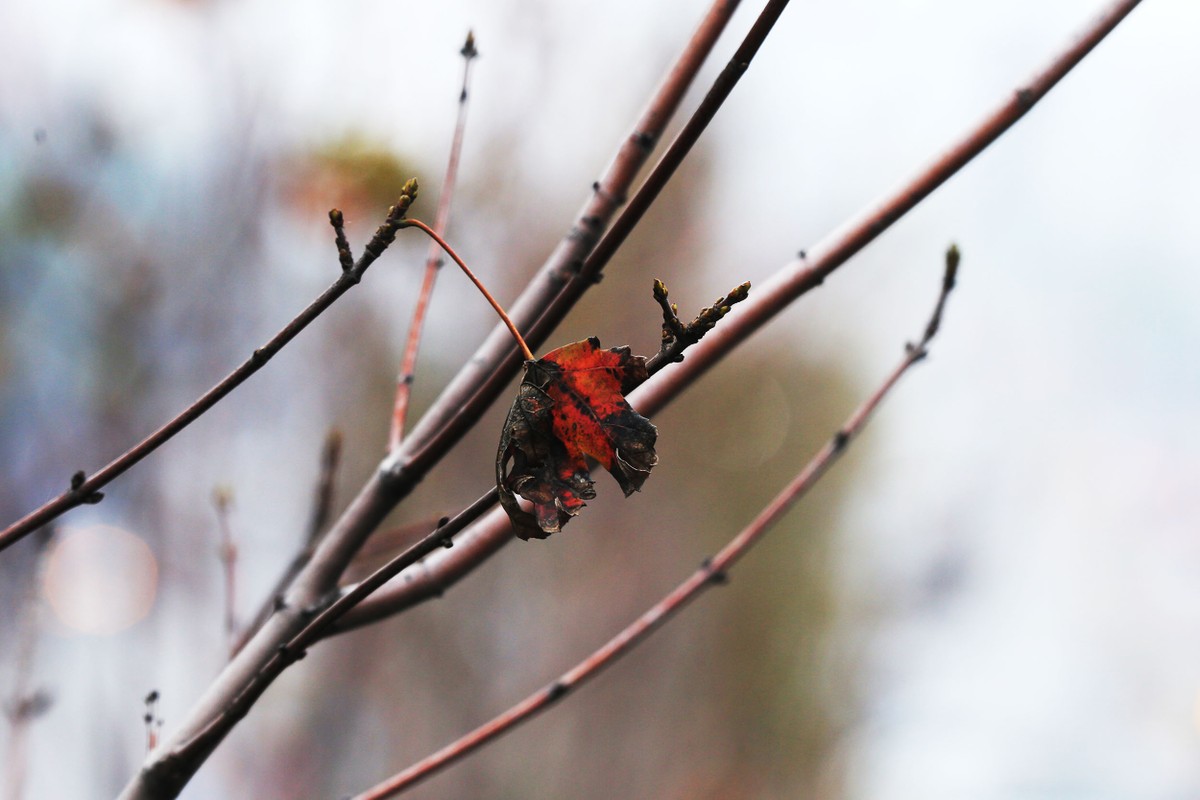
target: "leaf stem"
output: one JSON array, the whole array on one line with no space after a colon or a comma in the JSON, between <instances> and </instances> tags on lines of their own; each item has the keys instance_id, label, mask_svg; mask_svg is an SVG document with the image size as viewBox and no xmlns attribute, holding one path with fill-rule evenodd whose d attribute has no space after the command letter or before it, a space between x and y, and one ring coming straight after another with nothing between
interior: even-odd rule
<instances>
[{"instance_id":1,"label":"leaf stem","mask_svg":"<svg viewBox=\"0 0 1200 800\"><path fill-rule=\"evenodd\" d=\"M420 229L430 237L449 255L483 295L500 317L516 341L526 361L532 361L536 358L514 323L504 309L466 264L450 246L438 233L425 223L415 218L406 218L399 223L399 228L412 227Z\"/></svg>"}]
</instances>

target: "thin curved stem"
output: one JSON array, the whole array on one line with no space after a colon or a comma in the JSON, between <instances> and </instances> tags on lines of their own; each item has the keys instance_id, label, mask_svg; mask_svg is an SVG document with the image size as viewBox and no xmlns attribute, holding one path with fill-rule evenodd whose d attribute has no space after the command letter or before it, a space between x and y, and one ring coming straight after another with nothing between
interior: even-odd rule
<instances>
[{"instance_id":1,"label":"thin curved stem","mask_svg":"<svg viewBox=\"0 0 1200 800\"><path fill-rule=\"evenodd\" d=\"M424 232L449 255L482 294L499 316L517 343L526 361L533 361L535 357L526 342L508 314L475 274L469 268L463 260L437 232L425 223L417 219L409 219L402 222L401 227L414 227Z\"/></svg>"}]
</instances>

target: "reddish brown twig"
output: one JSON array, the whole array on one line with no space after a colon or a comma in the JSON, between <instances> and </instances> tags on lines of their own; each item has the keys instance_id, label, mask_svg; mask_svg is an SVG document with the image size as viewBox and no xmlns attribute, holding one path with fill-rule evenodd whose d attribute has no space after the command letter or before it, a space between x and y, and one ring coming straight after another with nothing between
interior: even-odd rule
<instances>
[{"instance_id":1,"label":"reddish brown twig","mask_svg":"<svg viewBox=\"0 0 1200 800\"><path fill-rule=\"evenodd\" d=\"M430 241L421 288L410 325L398 377L387 451L393 451L402 440L407 417L417 358L425 320L432 293L442 262L440 249L436 241ZM473 34L469 32L465 43L460 52L464 59L462 85L458 102L457 117L444 179L436 213L433 228L438 234L444 236L455 189L467 115L471 66L478 55Z\"/></svg>"},{"instance_id":2,"label":"reddish brown twig","mask_svg":"<svg viewBox=\"0 0 1200 800\"><path fill-rule=\"evenodd\" d=\"M80 505L99 502L103 495L99 490L151 453L193 422L265 365L271 358L344 294L361 281L363 274L394 240L399 224L416 196L417 186L415 179L406 184L396 205L391 208L387 218L364 248L362 256L351 264L342 228L341 211L331 211L330 218L336 232L339 255L343 268L342 274L326 290L237 368L171 420L91 476L79 470L71 479L69 489L0 532L0 551L69 510Z\"/></svg>"},{"instance_id":3,"label":"reddish brown twig","mask_svg":"<svg viewBox=\"0 0 1200 800\"><path fill-rule=\"evenodd\" d=\"M757 287L752 295L719 328L690 350L686 360L661 372L630 395L630 403L645 416L652 417L708 369L796 299L822 283L825 278L890 227L930 193L955 174L1022 117L1136 7L1141 0L1116 0L1041 71L1010 95L963 136L907 182L818 243L803 257L786 265ZM461 535L454 550L427 558L420 576L384 587L342 619L339 629L351 629L392 615L441 594L509 542L512 537L507 517L502 513L491 513Z\"/></svg>"},{"instance_id":4,"label":"reddish brown twig","mask_svg":"<svg viewBox=\"0 0 1200 800\"><path fill-rule=\"evenodd\" d=\"M820 478L845 450L849 443L863 428L873 412L909 368L926 356L928 344L938 330L946 299L954 286L958 263L958 250L952 247L947 253L945 275L937 304L920 342L906 345L904 357L882 383L784 489L741 531L672 591L609 641L545 688L536 692L473 731L358 796L354 800L382 800L396 795L442 770L548 708L584 683L600 674L604 669L644 640L698 596L706 587L726 584L728 572Z\"/></svg>"}]
</instances>

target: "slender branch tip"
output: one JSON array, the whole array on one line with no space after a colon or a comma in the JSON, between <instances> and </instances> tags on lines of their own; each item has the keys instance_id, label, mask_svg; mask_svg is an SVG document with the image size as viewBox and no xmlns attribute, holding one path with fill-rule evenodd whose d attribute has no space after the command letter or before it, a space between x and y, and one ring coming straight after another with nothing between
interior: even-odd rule
<instances>
[{"instance_id":1,"label":"slender branch tip","mask_svg":"<svg viewBox=\"0 0 1200 800\"><path fill-rule=\"evenodd\" d=\"M465 42L459 53L468 61L480 55L475 44L475 38L472 30L469 30Z\"/></svg>"}]
</instances>

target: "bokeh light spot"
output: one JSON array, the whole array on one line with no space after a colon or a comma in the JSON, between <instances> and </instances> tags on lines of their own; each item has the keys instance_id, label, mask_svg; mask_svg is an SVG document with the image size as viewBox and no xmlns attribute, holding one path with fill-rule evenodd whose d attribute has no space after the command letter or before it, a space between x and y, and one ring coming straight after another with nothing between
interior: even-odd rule
<instances>
[{"instance_id":1,"label":"bokeh light spot","mask_svg":"<svg viewBox=\"0 0 1200 800\"><path fill-rule=\"evenodd\" d=\"M111 526L97 525L63 529L50 556L42 589L56 616L65 626L87 634L104 635L115 633L131 626L146 616L156 597L158 570L157 561L146 543L133 533Z\"/></svg>"}]
</instances>

